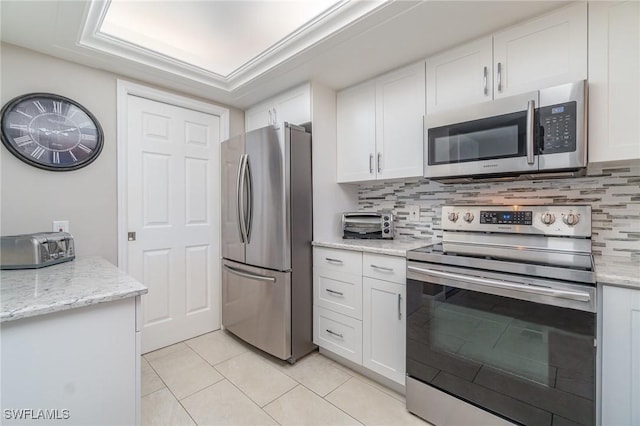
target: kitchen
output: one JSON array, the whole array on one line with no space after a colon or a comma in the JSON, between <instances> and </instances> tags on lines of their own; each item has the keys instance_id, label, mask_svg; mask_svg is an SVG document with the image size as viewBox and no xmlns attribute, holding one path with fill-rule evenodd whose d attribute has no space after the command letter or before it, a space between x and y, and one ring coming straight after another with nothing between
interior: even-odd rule
<instances>
[{"instance_id":1,"label":"kitchen","mask_svg":"<svg viewBox=\"0 0 640 426\"><path fill-rule=\"evenodd\" d=\"M589 15L585 6L582 24L581 66L569 81L589 78L589 163L586 177L498 182L476 182L447 185L422 178L422 132L420 128L424 110L419 115L419 169L393 177L383 175L390 169L393 149L385 153L381 176L371 178L369 161L380 162L378 158L369 159L369 141L377 139L377 124L368 123L368 139L352 151L341 151L341 118L346 116L335 112L348 105L349 94L363 88L365 106L355 111L376 111L375 96L379 87L384 87L384 76L428 58L443 58L446 53L482 37L497 40L504 30L566 5L525 3L517 6L502 5L511 11L495 17L496 5L474 8L465 3L446 6L445 2L434 2L431 10L423 10L423 5L393 4L378 11L373 22L362 22L341 34L342 39L330 39L332 50L304 52L298 58L241 89L233 97L227 90L212 89L198 81L191 84L186 79L174 81L166 68L144 69L101 55L97 62L68 49L64 56L65 37L76 38L84 8L65 3L42 6L48 12L29 18L41 25L34 25L31 40L12 39L5 31L10 23L4 24L10 8L3 2L3 45L2 45L2 105L15 97L30 92L58 93L82 102L99 120L105 131L105 145L100 157L91 166L69 173L52 173L24 165L6 150L2 151L2 236L51 229L51 220L68 219L79 254L100 256L122 266L116 135L118 135L117 103L118 79L136 79L140 84L162 88L229 109L227 136L239 134L248 129L252 109L311 80L310 109L313 139L313 233L315 242L335 242L341 236L340 214L345 211L393 211L397 237L442 238L444 218L441 219L441 205L589 204L592 209L592 250L594 255L617 256L633 261L638 260L638 158L637 97L625 98L625 88L613 83L627 80L624 73L637 70L637 50L612 51L608 57L602 42L606 37L627 37L625 33L607 33L601 23L607 13L589 4ZM607 80L601 69L607 61L621 60L619 55L636 52L636 58L623 57L624 66L608 67L618 73L607 93L597 78ZM46 29L52 26L48 16L57 16L56 25L67 24L72 29L57 35L57 46L39 47L38 40L46 40ZM469 24L445 41L433 34L443 34L455 18ZM636 26L632 33L637 41L637 19L624 8L633 7L633 2L619 9L610 9ZM488 71L487 84L494 86L486 91L497 94L497 65ZM346 178L347 166L359 167L368 177ZM624 398L638 399L633 382ZM427 113L429 112L430 80L426 80ZM631 303L632 297L617 294L620 303ZM346 155L366 152L343 164ZM631 78L637 94L637 73ZM537 82L536 90L552 85ZM358 144L351 133L352 148ZM364 327L361 313L356 320ZM619 288L607 287L613 295ZM478 86L482 88L482 67ZM597 118L608 117L606 124ZM400 160L415 156L403 155Z\"/></svg>"}]
</instances>

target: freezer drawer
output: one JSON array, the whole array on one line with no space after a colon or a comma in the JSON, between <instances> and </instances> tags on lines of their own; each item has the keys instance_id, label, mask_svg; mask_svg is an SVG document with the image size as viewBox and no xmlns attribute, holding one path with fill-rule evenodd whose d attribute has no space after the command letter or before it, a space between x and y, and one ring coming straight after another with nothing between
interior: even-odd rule
<instances>
[{"instance_id":1,"label":"freezer drawer","mask_svg":"<svg viewBox=\"0 0 640 426\"><path fill-rule=\"evenodd\" d=\"M222 324L226 329L242 339L264 351L284 360L291 359L291 272L279 272L258 268L227 260L223 260L222 279Z\"/></svg>"}]
</instances>

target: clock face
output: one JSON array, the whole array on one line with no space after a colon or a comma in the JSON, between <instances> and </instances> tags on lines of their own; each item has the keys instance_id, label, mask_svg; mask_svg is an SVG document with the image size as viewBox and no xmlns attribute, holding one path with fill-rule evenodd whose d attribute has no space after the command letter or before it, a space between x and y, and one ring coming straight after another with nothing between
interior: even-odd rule
<instances>
[{"instance_id":1,"label":"clock face","mask_svg":"<svg viewBox=\"0 0 640 426\"><path fill-rule=\"evenodd\" d=\"M19 159L33 166L48 170L62 171L73 170L86 166L96 159L102 150L103 142L103 134L100 124L91 113L75 101L58 95L42 93L34 93L15 98L4 106L1 113L1 134L3 144Z\"/></svg>"}]
</instances>

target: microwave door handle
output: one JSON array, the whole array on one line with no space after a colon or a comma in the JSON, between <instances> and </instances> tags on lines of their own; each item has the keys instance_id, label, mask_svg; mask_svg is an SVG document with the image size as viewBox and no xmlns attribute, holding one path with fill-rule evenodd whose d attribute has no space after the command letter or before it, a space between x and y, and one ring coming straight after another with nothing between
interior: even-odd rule
<instances>
[{"instance_id":1,"label":"microwave door handle","mask_svg":"<svg viewBox=\"0 0 640 426\"><path fill-rule=\"evenodd\" d=\"M528 101L526 119L526 146L527 162L530 166L534 164L534 148L535 134L534 132L535 128L534 124L535 114L535 101L533 100Z\"/></svg>"}]
</instances>

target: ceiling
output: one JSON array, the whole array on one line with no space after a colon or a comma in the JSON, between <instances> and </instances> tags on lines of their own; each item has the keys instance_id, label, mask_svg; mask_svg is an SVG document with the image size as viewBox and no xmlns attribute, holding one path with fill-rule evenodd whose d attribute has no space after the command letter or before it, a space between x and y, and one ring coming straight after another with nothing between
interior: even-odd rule
<instances>
[{"instance_id":1,"label":"ceiling","mask_svg":"<svg viewBox=\"0 0 640 426\"><path fill-rule=\"evenodd\" d=\"M295 8L296 1L138 1L114 0L111 10L124 19L108 21L109 2L50 0L37 1L1 0L0 7L2 41L57 57L231 105L243 109L261 100L302 82L312 80L338 90L438 52L561 6L567 2L555 1L346 1L318 0L311 9ZM148 31L140 31L142 18Z\"/></svg>"}]
</instances>

